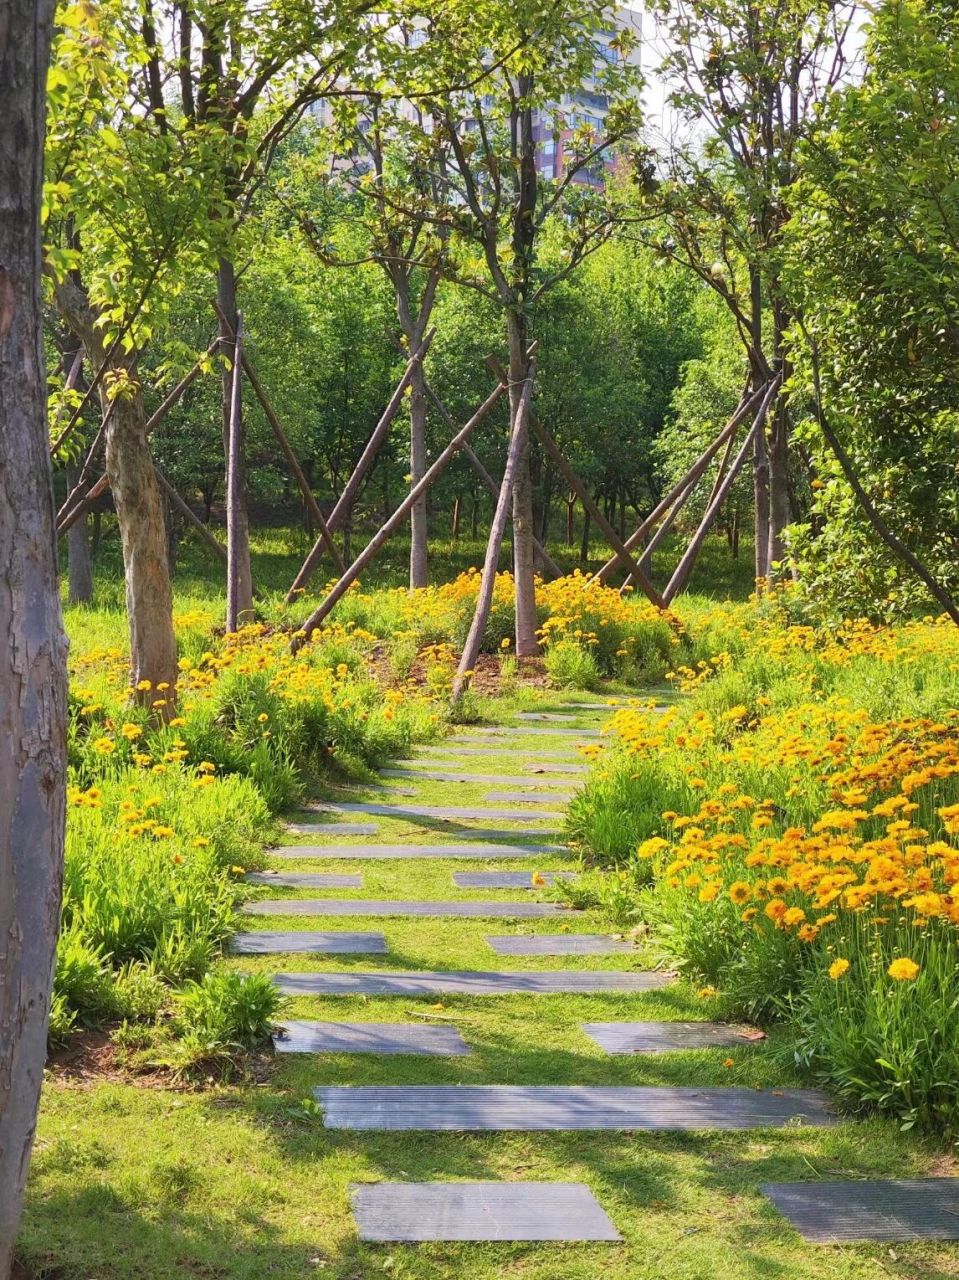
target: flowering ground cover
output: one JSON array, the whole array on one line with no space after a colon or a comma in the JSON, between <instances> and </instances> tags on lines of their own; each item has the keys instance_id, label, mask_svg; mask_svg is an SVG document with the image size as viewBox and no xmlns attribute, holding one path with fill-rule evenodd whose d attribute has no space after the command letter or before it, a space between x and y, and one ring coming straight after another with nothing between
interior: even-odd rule
<instances>
[{"instance_id":1,"label":"flowering ground cover","mask_svg":"<svg viewBox=\"0 0 959 1280\"><path fill-rule=\"evenodd\" d=\"M693 980L721 993L730 1011L767 1021L786 1020L788 1048L804 1071L854 1104L872 1104L942 1134L959 1124L959 1048L955 1034L959 988L959 715L956 707L959 636L953 624L927 619L887 630L854 623L828 635L794 624L773 607L727 606L704 610L689 622L700 648L715 651L672 673L684 695L664 714L638 704L614 715L609 726L611 744L569 811L569 832L600 865L614 866L621 911L641 916Z\"/></svg>"}]
</instances>

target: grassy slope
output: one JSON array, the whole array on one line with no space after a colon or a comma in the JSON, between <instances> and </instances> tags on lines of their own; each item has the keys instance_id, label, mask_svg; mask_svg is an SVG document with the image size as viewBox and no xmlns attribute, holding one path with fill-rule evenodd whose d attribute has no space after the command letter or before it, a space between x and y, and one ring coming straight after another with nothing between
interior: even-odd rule
<instances>
[{"instance_id":1,"label":"grassy slope","mask_svg":"<svg viewBox=\"0 0 959 1280\"><path fill-rule=\"evenodd\" d=\"M794 1082L771 1043L729 1054L692 1052L656 1057L606 1057L579 1029L581 1021L710 1016L718 1011L680 983L670 990L633 996L444 998L442 1011L432 999L291 1000L291 1016L415 1021L415 1011L450 1014L474 1051L467 1058L282 1057L267 1081L188 1092L123 1083L76 1084L52 1079L46 1087L22 1246L29 1261L58 1280L163 1280L191 1276L289 1280L313 1274L351 1280L387 1275L418 1280L595 1280L706 1280L715 1276L853 1280L898 1276L920 1280L959 1275L959 1249L951 1245L805 1247L757 1191L763 1180L920 1175L944 1168L943 1156L885 1121L844 1122L831 1130L792 1129L736 1134L382 1134L324 1131L309 1092L319 1083L571 1083L784 1086ZM583 1180L592 1188L625 1237L625 1245L361 1245L355 1240L348 1200L350 1183L379 1179L425 1179ZM486 933L558 931L564 921L343 919L327 922L334 928L384 929L391 950L387 957L258 957L228 962L246 969L457 968L614 968L641 963L641 957L499 958L482 942ZM364 888L336 895L518 899L521 893L454 890L451 872L510 864L463 861L425 862L273 861L300 870L362 871ZM434 823L381 819L379 840L444 842L456 833ZM467 804L493 788L423 782L417 797L432 803ZM475 772L516 771L509 756L469 757ZM252 926L307 928L316 923L305 918L259 917ZM605 924L588 914L568 927L591 932ZM541 870L564 865L557 857L543 857ZM573 751L568 738L547 743Z\"/></svg>"}]
</instances>

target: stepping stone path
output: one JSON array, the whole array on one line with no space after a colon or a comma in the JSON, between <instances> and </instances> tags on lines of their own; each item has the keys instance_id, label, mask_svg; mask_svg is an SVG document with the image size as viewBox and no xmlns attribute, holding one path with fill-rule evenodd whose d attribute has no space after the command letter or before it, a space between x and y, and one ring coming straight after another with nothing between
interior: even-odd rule
<instances>
[{"instance_id":1,"label":"stepping stone path","mask_svg":"<svg viewBox=\"0 0 959 1280\"><path fill-rule=\"evenodd\" d=\"M368 860L406 859L460 859L481 860L486 858L541 859L547 855L555 856L564 852L562 846L539 844L501 844L481 842L478 838L475 843L452 845L390 845L280 846L271 851L270 856L277 858L304 859L345 859Z\"/></svg>"},{"instance_id":2,"label":"stepping stone path","mask_svg":"<svg viewBox=\"0 0 959 1280\"><path fill-rule=\"evenodd\" d=\"M247 914L326 916L384 916L431 917L530 918L542 916L570 916L578 914L575 910L552 903L452 901L448 902L434 901L374 900L352 899L304 899L290 898L253 901L244 905L243 911Z\"/></svg>"},{"instance_id":3,"label":"stepping stone path","mask_svg":"<svg viewBox=\"0 0 959 1280\"><path fill-rule=\"evenodd\" d=\"M314 873L269 872L248 873L244 878L249 883L279 886L325 888L360 888L362 884L362 876L357 874Z\"/></svg>"},{"instance_id":4,"label":"stepping stone path","mask_svg":"<svg viewBox=\"0 0 959 1280\"><path fill-rule=\"evenodd\" d=\"M403 818L408 817L423 817L444 820L477 820L494 819L502 821L529 821L532 815L523 810L459 806L407 805L394 805L375 803L343 803L323 807L323 811L338 813L356 813L374 816ZM564 816L562 811L551 811L535 815L537 821L561 820ZM311 833L321 829L313 828ZM555 802L556 796L550 798Z\"/></svg>"},{"instance_id":5,"label":"stepping stone path","mask_svg":"<svg viewBox=\"0 0 959 1280\"><path fill-rule=\"evenodd\" d=\"M231 950L238 954L267 954L301 952L333 954L386 954L387 949L385 937L382 933L295 931L256 931L235 934L231 941Z\"/></svg>"},{"instance_id":6,"label":"stepping stone path","mask_svg":"<svg viewBox=\"0 0 959 1280\"><path fill-rule=\"evenodd\" d=\"M875 1181L829 1181L763 1185L761 1189L807 1241L826 1244L868 1241L891 1242L914 1240L959 1240L959 1177L905 1180Z\"/></svg>"},{"instance_id":7,"label":"stepping stone path","mask_svg":"<svg viewBox=\"0 0 959 1280\"><path fill-rule=\"evenodd\" d=\"M576 703L558 712L520 712L515 725L474 727L384 771L382 776L414 783L484 784L544 790L494 791L488 801L524 808L405 803L340 803L321 806L332 821L294 824L288 829L304 836L378 835L378 824L350 820L353 815L395 820L419 827L424 835L414 843L338 843L278 847L270 855L278 860L418 860L527 861L562 855L555 832L538 824L561 820L569 777L589 771L577 747L598 738L607 703ZM825 1096L813 1090L581 1085L404 1085L400 1066L388 1086L325 1085L314 1089L327 1128L390 1131L723 1130L835 1123ZM616 1241L622 1239L589 1188L579 1183L506 1182L383 1182L352 1188L354 1214L360 1238L370 1241ZM337 968L335 959L320 968L276 973L273 983L286 996L327 999L372 997L432 1000L442 997L615 996L622 1006L633 996L666 987L673 975L654 971L575 967L482 971ZM808 1240L959 1238L959 1179L932 1179L913 1183L813 1183L768 1185L763 1191ZM422 1024L396 1021L290 1020L274 1042L279 1053L426 1055L454 1058L470 1054L474 1023L465 1018L462 1031L439 1020ZM342 916L540 918L582 915L550 901L406 900L292 896L245 903L246 914L328 918ZM608 1054L656 1053L689 1047L724 1051L758 1037L723 1024L625 1021L582 1023L582 1032ZM239 953L390 954L384 934L306 930L239 932L232 946ZM487 936L485 942L499 956L535 957L637 954L631 941L601 933L548 933L532 925L526 933ZM497 870L454 873L458 889L534 889L567 873ZM282 872L251 874L249 881L298 889L362 888L360 874ZM469 764L470 757L508 757L508 774ZM498 821L518 824L501 829L457 825ZM597 727L577 728L568 723L591 714ZM428 843L442 825L447 826L444 844Z\"/></svg>"},{"instance_id":8,"label":"stepping stone path","mask_svg":"<svg viewBox=\"0 0 959 1280\"><path fill-rule=\"evenodd\" d=\"M620 1241L621 1237L586 1185L573 1183L382 1183L353 1188L353 1207L360 1238L367 1241Z\"/></svg>"},{"instance_id":9,"label":"stepping stone path","mask_svg":"<svg viewBox=\"0 0 959 1280\"><path fill-rule=\"evenodd\" d=\"M465 1056L471 1051L456 1028L448 1026L392 1023L290 1021L282 1024L281 1033L273 1037L274 1048L280 1053L353 1053L406 1054L426 1056Z\"/></svg>"},{"instance_id":10,"label":"stepping stone path","mask_svg":"<svg viewBox=\"0 0 959 1280\"><path fill-rule=\"evenodd\" d=\"M637 993L666 986L672 979L667 975L645 972L568 971L487 972L425 972L286 972L275 975L275 982L281 993L289 995L378 995L429 996L453 994L471 996L492 996L504 994L597 994L613 992Z\"/></svg>"},{"instance_id":11,"label":"stepping stone path","mask_svg":"<svg viewBox=\"0 0 959 1280\"><path fill-rule=\"evenodd\" d=\"M377 824L365 823L339 822L320 823L292 823L287 826L290 831L297 834L312 835L333 835L337 836L370 835L375 835L378 830Z\"/></svg>"},{"instance_id":12,"label":"stepping stone path","mask_svg":"<svg viewBox=\"0 0 959 1280\"><path fill-rule=\"evenodd\" d=\"M610 1023L592 1023L583 1025L582 1030L609 1054L658 1053L669 1051L723 1047L727 1048L753 1044L765 1037L760 1034L725 1024L705 1022L663 1022Z\"/></svg>"},{"instance_id":13,"label":"stepping stone path","mask_svg":"<svg viewBox=\"0 0 959 1280\"><path fill-rule=\"evenodd\" d=\"M509 776L494 774L480 774L456 771L451 768L418 770L404 769L387 769L380 771L383 777L413 778L428 781L457 782L471 784L493 783L510 786L567 787L571 784L568 777L527 776L521 775ZM551 796L553 800L568 798Z\"/></svg>"},{"instance_id":14,"label":"stepping stone path","mask_svg":"<svg viewBox=\"0 0 959 1280\"><path fill-rule=\"evenodd\" d=\"M606 935L574 934L561 935L535 935L487 936L486 941L496 953L504 955L584 955L609 954L621 952L635 952L635 944Z\"/></svg>"},{"instance_id":15,"label":"stepping stone path","mask_svg":"<svg viewBox=\"0 0 959 1280\"><path fill-rule=\"evenodd\" d=\"M324 1086L312 1091L324 1110L325 1125L330 1128L393 1130L525 1131L575 1130L674 1131L706 1129L731 1130L758 1127L781 1127L799 1122L824 1127L835 1123L824 1095L813 1090L759 1090L736 1088L639 1087L456 1085L452 1086Z\"/></svg>"},{"instance_id":16,"label":"stepping stone path","mask_svg":"<svg viewBox=\"0 0 959 1280\"><path fill-rule=\"evenodd\" d=\"M561 872L533 873L520 872L462 872L454 873L452 879L457 887L467 889L534 889L546 884L553 884L557 878L575 879L575 872Z\"/></svg>"}]
</instances>

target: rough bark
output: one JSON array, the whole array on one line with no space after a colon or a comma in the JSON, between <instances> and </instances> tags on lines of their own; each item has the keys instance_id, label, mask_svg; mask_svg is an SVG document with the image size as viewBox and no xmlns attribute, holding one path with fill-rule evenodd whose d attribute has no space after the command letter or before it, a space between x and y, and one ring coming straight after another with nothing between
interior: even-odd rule
<instances>
[{"instance_id":1,"label":"rough bark","mask_svg":"<svg viewBox=\"0 0 959 1280\"><path fill-rule=\"evenodd\" d=\"M535 655L538 651L534 572L534 520L529 450L529 433L524 426L512 489L513 557L515 611L515 653L520 657ZM516 433L517 416L524 398L528 400L529 360L527 353L527 338L525 321L517 311L509 311L508 316L510 361L509 368L510 403L514 437Z\"/></svg>"},{"instance_id":2,"label":"rough bark","mask_svg":"<svg viewBox=\"0 0 959 1280\"><path fill-rule=\"evenodd\" d=\"M224 366L221 376L221 396L224 455L226 466L235 470L235 481L232 504L228 498L228 509L232 510L233 532L233 568L228 583L235 595L235 616L253 616L253 586L249 536L249 524L246 495L245 460L245 424L240 410L235 426L231 428L234 398L234 342L238 321L235 270L231 260L220 259L217 275L217 296L218 312L222 317L220 322L221 348L230 362ZM230 461L231 429L235 437L236 458Z\"/></svg>"},{"instance_id":3,"label":"rough bark","mask_svg":"<svg viewBox=\"0 0 959 1280\"><path fill-rule=\"evenodd\" d=\"M67 540L68 574L68 596L70 605L90 602L93 590L92 567L90 552L87 512L82 515L69 529ZM76 466L69 466L66 471L68 486L72 489L77 483L80 472Z\"/></svg>"},{"instance_id":4,"label":"rough bark","mask_svg":"<svg viewBox=\"0 0 959 1280\"><path fill-rule=\"evenodd\" d=\"M754 467L754 528L755 550L755 577L758 585L764 583L768 577L769 567L770 497L770 467L766 439L764 430L760 430L755 437L753 461Z\"/></svg>"},{"instance_id":5,"label":"rough bark","mask_svg":"<svg viewBox=\"0 0 959 1280\"><path fill-rule=\"evenodd\" d=\"M461 509L461 496L457 494L454 501L451 524L451 540L454 542L458 541L460 533Z\"/></svg>"},{"instance_id":6,"label":"rough bark","mask_svg":"<svg viewBox=\"0 0 959 1280\"><path fill-rule=\"evenodd\" d=\"M787 403L781 396L776 406L769 442L769 519L767 561L769 575L780 576L778 567L787 558L783 532L791 520L791 507L789 493L789 424Z\"/></svg>"},{"instance_id":7,"label":"rough bark","mask_svg":"<svg viewBox=\"0 0 959 1280\"><path fill-rule=\"evenodd\" d=\"M66 752L66 652L58 594L40 299L40 210L46 79L53 10L51 0L8 0L0 32L0 460L0 642L5 653L0 711L0 1277L8 1276L22 1205L44 1065L62 873Z\"/></svg>"},{"instance_id":8,"label":"rough bark","mask_svg":"<svg viewBox=\"0 0 959 1280\"><path fill-rule=\"evenodd\" d=\"M108 396L109 378L100 381L101 409L106 423L105 444L106 475L85 495L83 511L108 485L112 490L122 544L131 656L131 678L133 686L150 684L137 692L138 700L149 706L156 699L155 686L164 683L162 719L173 714L178 668L172 617L172 588L169 572L163 498L157 481L149 445L145 408L134 365L126 365L132 392L111 401ZM97 317L81 287L71 281L61 281L55 289L58 308L83 342L92 368L99 370L109 354L95 321ZM60 524L61 531L68 527L69 515Z\"/></svg>"}]
</instances>

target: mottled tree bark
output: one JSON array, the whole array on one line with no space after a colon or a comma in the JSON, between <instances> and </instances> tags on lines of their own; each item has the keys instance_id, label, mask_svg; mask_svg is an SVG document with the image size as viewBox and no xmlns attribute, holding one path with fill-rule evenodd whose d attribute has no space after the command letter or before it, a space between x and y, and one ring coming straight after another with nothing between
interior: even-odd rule
<instances>
[{"instance_id":1,"label":"mottled tree bark","mask_svg":"<svg viewBox=\"0 0 959 1280\"><path fill-rule=\"evenodd\" d=\"M58 593L40 301L40 212L46 76L52 21L53 0L7 0L0 26L0 645L4 654L0 671L0 1278L9 1273L23 1199L44 1064L62 876L66 750L66 655Z\"/></svg>"},{"instance_id":2,"label":"mottled tree bark","mask_svg":"<svg viewBox=\"0 0 959 1280\"><path fill-rule=\"evenodd\" d=\"M529 451L529 432L523 428L512 488L513 558L515 602L515 652L519 657L535 655L540 650L536 634L537 625L534 576L534 523ZM517 311L510 311L508 315L510 359L509 372L509 392L514 435L522 401L526 391L530 364L527 352L527 337L525 320Z\"/></svg>"},{"instance_id":3,"label":"mottled tree bark","mask_svg":"<svg viewBox=\"0 0 959 1280\"><path fill-rule=\"evenodd\" d=\"M165 720L174 712L178 668L172 613L172 587L169 569L163 496L158 485L148 439L148 424L135 364L127 364L129 389L111 404L109 374L99 383L102 414L111 409L107 422L105 446L106 472L115 505L122 543L131 656L131 682L137 690L137 699L147 706L158 700L166 705L156 709ZM82 288L71 280L58 281L55 291L58 308L75 333L81 338L93 369L98 371L108 354L95 314ZM157 700L156 686L166 686ZM113 359L121 363L127 358L118 354Z\"/></svg>"},{"instance_id":4,"label":"mottled tree bark","mask_svg":"<svg viewBox=\"0 0 959 1280\"><path fill-rule=\"evenodd\" d=\"M70 528L67 535L68 578L69 604L87 603L91 600L93 588L92 569L89 540L88 517L85 512ZM72 489L77 483L80 473L79 467L69 466L66 471L68 487Z\"/></svg>"}]
</instances>

